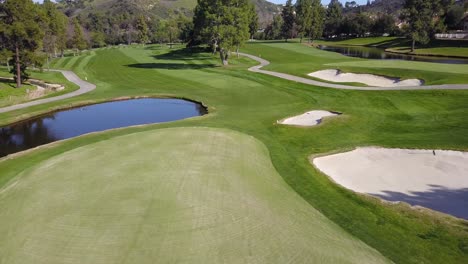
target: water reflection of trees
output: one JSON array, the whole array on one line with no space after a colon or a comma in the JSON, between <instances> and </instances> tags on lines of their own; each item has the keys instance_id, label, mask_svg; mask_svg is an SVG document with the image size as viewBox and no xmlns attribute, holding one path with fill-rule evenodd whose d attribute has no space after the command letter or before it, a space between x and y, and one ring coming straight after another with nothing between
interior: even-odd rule
<instances>
[{"instance_id":1,"label":"water reflection of trees","mask_svg":"<svg viewBox=\"0 0 468 264\"><path fill-rule=\"evenodd\" d=\"M54 119L54 115L49 116L17 124L10 126L0 128L0 157L4 156L41 145L49 143L58 140L51 132L44 120L50 119Z\"/></svg>"}]
</instances>

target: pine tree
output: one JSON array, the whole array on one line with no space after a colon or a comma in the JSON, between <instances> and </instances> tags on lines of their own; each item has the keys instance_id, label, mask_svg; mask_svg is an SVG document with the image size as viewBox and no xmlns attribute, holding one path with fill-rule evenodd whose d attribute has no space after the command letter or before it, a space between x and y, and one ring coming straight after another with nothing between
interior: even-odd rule
<instances>
[{"instance_id":1,"label":"pine tree","mask_svg":"<svg viewBox=\"0 0 468 264\"><path fill-rule=\"evenodd\" d=\"M322 36L324 28L325 16L325 10L323 6L322 5L320 0L312 0L311 3L311 27L309 31L309 40L310 42Z\"/></svg>"},{"instance_id":2,"label":"pine tree","mask_svg":"<svg viewBox=\"0 0 468 264\"><path fill-rule=\"evenodd\" d=\"M342 22L343 18L343 7L339 0L331 0L330 4L328 6L328 10L327 8L325 27L326 35L329 37L338 34L338 30Z\"/></svg>"},{"instance_id":3,"label":"pine tree","mask_svg":"<svg viewBox=\"0 0 468 264\"><path fill-rule=\"evenodd\" d=\"M310 35L310 31L312 26L312 0L297 0L296 3L296 21L298 33L300 38L300 42L302 42L303 37L308 36Z\"/></svg>"},{"instance_id":4,"label":"pine tree","mask_svg":"<svg viewBox=\"0 0 468 264\"><path fill-rule=\"evenodd\" d=\"M294 7L292 3L292 0L287 0L286 4L283 9L282 12L283 23L282 28L282 35L286 42L290 39L294 38L295 34L295 12Z\"/></svg>"},{"instance_id":5,"label":"pine tree","mask_svg":"<svg viewBox=\"0 0 468 264\"><path fill-rule=\"evenodd\" d=\"M14 54L13 59L15 66L12 72L16 81L17 88L21 87L22 81L28 77L26 71L28 61L32 61L36 51L40 48L44 34L40 26L42 23L42 17L38 8L33 2L32 0L10 0L0 2L0 40L4 48Z\"/></svg>"},{"instance_id":6,"label":"pine tree","mask_svg":"<svg viewBox=\"0 0 468 264\"><path fill-rule=\"evenodd\" d=\"M84 38L83 30L77 19L75 18L73 21L74 31L72 39L72 42L73 48L79 52L87 48L87 43L85 39Z\"/></svg>"}]
</instances>

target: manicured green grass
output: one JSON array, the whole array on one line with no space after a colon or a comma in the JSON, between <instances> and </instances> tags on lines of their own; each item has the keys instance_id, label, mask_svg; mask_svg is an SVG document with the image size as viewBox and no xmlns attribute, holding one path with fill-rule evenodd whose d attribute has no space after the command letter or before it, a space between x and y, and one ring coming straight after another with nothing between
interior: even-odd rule
<instances>
[{"instance_id":1,"label":"manicured green grass","mask_svg":"<svg viewBox=\"0 0 468 264\"><path fill-rule=\"evenodd\" d=\"M26 101L27 101L27 92L26 94L27 89L35 89L35 87L29 85L25 85L22 87L18 89L14 88L16 87L14 81L0 79L0 107L16 104Z\"/></svg>"},{"instance_id":2,"label":"manicured green grass","mask_svg":"<svg viewBox=\"0 0 468 264\"><path fill-rule=\"evenodd\" d=\"M304 263L390 263L376 251L350 235L310 206L286 184L273 167L266 147L254 138L230 130L203 128L174 128L136 133L84 146L47 160L23 172L1 191L0 210L0 263L154 263L188 262L193 263L242 263L246 262L277 263L297 262Z\"/></svg>"},{"instance_id":3,"label":"manicured green grass","mask_svg":"<svg viewBox=\"0 0 468 264\"><path fill-rule=\"evenodd\" d=\"M27 89L32 90L38 89L36 87L28 84L24 84L19 88L17 89L15 84L9 81L0 82L0 107L4 107L7 106L26 102L31 100L27 96ZM62 84L66 87L64 90L57 92L51 93L36 99L41 99L60 95L77 90L79 87L65 79L61 73L55 72L51 72L29 71L31 78L43 80L50 83ZM11 77L11 74L7 71L6 67L0 67L0 77Z\"/></svg>"},{"instance_id":4,"label":"manicured green grass","mask_svg":"<svg viewBox=\"0 0 468 264\"><path fill-rule=\"evenodd\" d=\"M91 82L97 83L97 89L81 97L30 108L0 115L0 123L4 124L53 109L77 104L107 100L120 97L145 96L166 96L183 97L202 102L209 107L210 115L171 123L130 128L89 135L44 147L0 161L0 187L11 181L22 180L18 176L54 160L60 160L64 152L87 146L94 143L137 132L152 131L168 127L205 127L230 129L255 137L267 147L274 167L279 174L311 207L303 212L316 209L351 234L377 250L392 261L399 263L465 263L468 259L468 233L466 221L412 209L407 206L383 204L379 200L355 194L336 185L310 165L308 158L312 155L347 150L357 146L376 145L386 147L468 150L468 126L466 119L468 112L468 91L360 91L338 90L304 85L265 75L250 72L245 69L257 63L244 58L232 60L233 66L219 67L218 57L207 53L192 54L176 50L171 51L155 46L145 48L135 47L98 50L79 74L87 74ZM257 43L247 47L253 54L272 59L272 68L290 66L297 72L303 63L320 68L320 63L337 63L358 61L332 53L313 50L314 56L309 55L312 49L298 44L267 44ZM274 124L280 119L315 109L331 110L342 112L342 116L327 120L319 126L312 128L288 127ZM119 172L103 162L98 162L110 174ZM76 201L79 209L81 204L89 202L85 198ZM122 146L131 145L135 140L128 140ZM114 145L102 142L103 148ZM140 148L143 154L151 149ZM119 156L121 163L125 162L125 157ZM223 156L213 155L214 160ZM221 174L231 170L220 170ZM89 248L89 254L95 253ZM279 235L278 240L285 238ZM81 161L74 159L77 164Z\"/></svg>"},{"instance_id":5,"label":"manicured green grass","mask_svg":"<svg viewBox=\"0 0 468 264\"><path fill-rule=\"evenodd\" d=\"M247 44L244 51L251 54L261 56L273 63L263 69L292 74L305 77L310 73L318 70L327 69L339 69L347 72L368 73L408 79L414 78L423 79L427 85L436 84L445 84L468 83L468 64L459 65L453 64L427 63L423 62L392 60L369 60L358 58L348 57L337 53L325 51L297 43L287 43L266 42L262 43Z\"/></svg>"}]
</instances>

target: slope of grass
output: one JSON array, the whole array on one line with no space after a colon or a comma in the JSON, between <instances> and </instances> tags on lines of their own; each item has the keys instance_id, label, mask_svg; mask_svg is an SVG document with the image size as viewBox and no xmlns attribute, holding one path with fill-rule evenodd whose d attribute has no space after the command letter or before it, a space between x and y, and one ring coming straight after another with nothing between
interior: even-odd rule
<instances>
[{"instance_id":1,"label":"slope of grass","mask_svg":"<svg viewBox=\"0 0 468 264\"><path fill-rule=\"evenodd\" d=\"M15 84L8 81L0 81L0 107L23 103L31 100L27 97L27 89L31 90L31 91L37 88L27 83L23 84L21 88L16 88ZM49 83L61 84L65 86L64 90L58 92L50 93L44 96L36 99L39 99L61 95L79 89L79 87L65 79L61 73L57 72L43 72L30 70L27 72L31 74L30 78L38 79L43 80ZM0 66L0 77L12 78L6 67Z\"/></svg>"},{"instance_id":2,"label":"slope of grass","mask_svg":"<svg viewBox=\"0 0 468 264\"><path fill-rule=\"evenodd\" d=\"M346 72L369 73L406 79L416 78L425 80L426 84L439 84L468 83L468 64L457 65L453 64L430 63L410 61L390 60L369 60L358 58L349 57L333 52L325 51L297 43L285 43L263 42L265 43L247 44L244 50L248 53L262 56L272 63L264 69L287 73L304 77L309 73L319 70L326 69L339 69Z\"/></svg>"},{"instance_id":3,"label":"slope of grass","mask_svg":"<svg viewBox=\"0 0 468 264\"><path fill-rule=\"evenodd\" d=\"M376 47L384 49L387 51L391 52L416 55L435 56L468 58L468 41L464 40L433 40L425 45L418 44L414 52L411 52L411 41L405 38L393 37L368 37L364 38L358 38L333 41L316 41L317 44L345 46L361 46Z\"/></svg>"},{"instance_id":4,"label":"slope of grass","mask_svg":"<svg viewBox=\"0 0 468 264\"><path fill-rule=\"evenodd\" d=\"M468 125L465 120L468 113L468 91L343 91L304 85L250 72L245 69L257 63L244 58L233 59L230 67L219 67L218 57L207 53L192 53L179 50L169 50L156 46L98 50L79 74L88 74L89 80L97 84L97 90L80 97L8 113L0 116L0 123L5 124L23 117L34 115L53 109L72 105L106 100L126 96L166 96L183 97L202 102L209 107L210 115L172 123L130 128L90 135L40 148L23 154L6 158L0 161L0 185L16 180L16 176L51 159L59 159L64 152L123 135L169 127L189 127L198 126L229 129L253 136L267 146L276 172L306 201L325 216L393 261L399 263L465 263L468 259L468 234L466 221L413 209L401 204L397 205L384 204L377 200L355 194L336 185L311 166L308 159L310 155L346 150L357 146L376 145L388 147L468 150ZM333 53L317 51L312 57L309 48L296 44L271 46L259 43L248 46L249 50L261 53L262 57L273 58L271 67L281 67L285 70L307 68L311 65L320 68L320 64L358 61ZM344 113L340 117L328 120L314 128L300 128L275 125L276 120L315 109L338 111ZM109 175L118 172L107 166ZM133 141L126 141L122 146L131 145ZM219 171L225 173L231 169Z\"/></svg>"},{"instance_id":5,"label":"slope of grass","mask_svg":"<svg viewBox=\"0 0 468 264\"><path fill-rule=\"evenodd\" d=\"M253 138L228 130L201 128L177 128L136 133L81 147L40 163L25 171L1 191L0 212L0 263L84 263L153 263L189 262L194 263L250 262L273 263L301 262L354 263L389 263L378 252L348 234L311 207L287 185L272 166L266 147ZM29 210L32 205L36 210Z\"/></svg>"}]
</instances>

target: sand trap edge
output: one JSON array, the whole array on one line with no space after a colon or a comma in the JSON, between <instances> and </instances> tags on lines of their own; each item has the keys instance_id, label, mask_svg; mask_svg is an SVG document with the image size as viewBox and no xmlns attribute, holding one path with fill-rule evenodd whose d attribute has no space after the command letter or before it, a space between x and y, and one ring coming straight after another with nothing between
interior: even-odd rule
<instances>
[{"instance_id":1,"label":"sand trap edge","mask_svg":"<svg viewBox=\"0 0 468 264\"><path fill-rule=\"evenodd\" d=\"M308 128L314 127L320 125L324 120L325 119L341 116L343 113L335 111L323 110L312 110L304 113L293 116L287 117L276 121L276 124L280 125L297 127ZM298 119L312 113L311 118L312 119L306 120L302 120L303 124L301 124L301 121L295 121L298 123L286 123L286 120L291 119ZM328 112L327 114L322 116L323 115L318 114L318 112ZM316 114L318 118L316 119L314 118L314 114ZM307 122L312 122L310 123L306 124ZM314 120L315 124L312 123Z\"/></svg>"}]
</instances>

